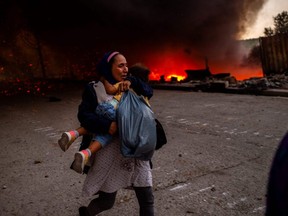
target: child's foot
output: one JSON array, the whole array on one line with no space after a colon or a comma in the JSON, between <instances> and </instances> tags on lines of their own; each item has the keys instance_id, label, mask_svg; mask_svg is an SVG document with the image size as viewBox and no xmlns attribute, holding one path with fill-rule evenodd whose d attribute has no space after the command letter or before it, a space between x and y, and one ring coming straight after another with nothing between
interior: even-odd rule
<instances>
[{"instance_id":1,"label":"child's foot","mask_svg":"<svg viewBox=\"0 0 288 216\"><path fill-rule=\"evenodd\" d=\"M77 131L70 131L68 132L64 132L61 137L58 141L58 143L61 149L65 152L70 146L78 137L79 136Z\"/></svg>"},{"instance_id":2,"label":"child's foot","mask_svg":"<svg viewBox=\"0 0 288 216\"><path fill-rule=\"evenodd\" d=\"M84 149L86 150L83 150L79 152L75 153L75 154L74 158L75 157L74 161L72 165L72 169L76 171L78 173L82 174L84 170L84 166L88 163L89 159L90 159L91 153L89 149Z\"/></svg>"}]
</instances>

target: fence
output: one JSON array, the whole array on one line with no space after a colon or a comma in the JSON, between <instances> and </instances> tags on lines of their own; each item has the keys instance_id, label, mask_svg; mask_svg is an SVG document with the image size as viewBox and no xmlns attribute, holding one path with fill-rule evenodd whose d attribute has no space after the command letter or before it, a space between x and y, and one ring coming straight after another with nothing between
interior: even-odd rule
<instances>
[{"instance_id":1,"label":"fence","mask_svg":"<svg viewBox=\"0 0 288 216\"><path fill-rule=\"evenodd\" d=\"M259 40L260 44L260 48L262 67L264 75L268 76L272 74L282 74L288 71L288 34L279 34L269 37L260 37Z\"/></svg>"}]
</instances>

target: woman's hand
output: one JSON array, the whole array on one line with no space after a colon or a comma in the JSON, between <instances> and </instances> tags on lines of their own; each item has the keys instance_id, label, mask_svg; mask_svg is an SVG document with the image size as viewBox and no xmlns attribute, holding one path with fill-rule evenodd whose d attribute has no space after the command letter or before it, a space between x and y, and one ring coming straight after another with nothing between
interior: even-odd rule
<instances>
[{"instance_id":1,"label":"woman's hand","mask_svg":"<svg viewBox=\"0 0 288 216\"><path fill-rule=\"evenodd\" d=\"M124 80L126 81L121 81L119 84L119 86L118 91L121 92L127 91L130 87L131 83L129 80Z\"/></svg>"},{"instance_id":2,"label":"woman's hand","mask_svg":"<svg viewBox=\"0 0 288 216\"><path fill-rule=\"evenodd\" d=\"M117 123L114 121L113 121L110 126L108 133L113 136L114 135L116 134L118 128L117 127Z\"/></svg>"}]
</instances>

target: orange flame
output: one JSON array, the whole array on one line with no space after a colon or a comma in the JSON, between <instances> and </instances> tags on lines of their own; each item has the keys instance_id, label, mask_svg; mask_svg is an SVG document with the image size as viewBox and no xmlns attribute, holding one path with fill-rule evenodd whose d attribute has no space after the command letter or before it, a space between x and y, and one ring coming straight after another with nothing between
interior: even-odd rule
<instances>
[{"instance_id":1,"label":"orange flame","mask_svg":"<svg viewBox=\"0 0 288 216\"><path fill-rule=\"evenodd\" d=\"M197 68L197 64L195 64L195 60L193 60L190 55L185 54L182 50L176 51L178 50L167 51L167 50L162 53L153 53L153 54L146 57L146 61L145 61L148 67L150 68L151 72L149 76L150 81L151 80L160 80L161 76L163 76L165 80L166 81L170 81L172 77L176 77L178 81L180 81L186 78L187 74L186 74L185 70L189 69L193 69Z\"/></svg>"},{"instance_id":2,"label":"orange flame","mask_svg":"<svg viewBox=\"0 0 288 216\"><path fill-rule=\"evenodd\" d=\"M167 81L171 81L171 77L177 77L178 81L184 80L187 76L185 70L190 69L195 70L202 69L206 68L204 57L196 59L197 58L193 57L182 51L178 51L173 50L173 52L155 53L146 57L146 62L151 71L149 78L151 80L160 80L161 76ZM237 80L241 80L248 79L252 77L263 77L262 69L260 66L256 67L240 67L239 64L234 62L230 60L225 60L222 62L209 62L209 69L212 74L225 73L230 73L230 75L235 77Z\"/></svg>"},{"instance_id":3,"label":"orange flame","mask_svg":"<svg viewBox=\"0 0 288 216\"><path fill-rule=\"evenodd\" d=\"M187 77L185 76L180 75L172 74L165 77L167 78L164 80L171 80L173 76L174 77L177 78L177 81L180 81L185 79Z\"/></svg>"}]
</instances>

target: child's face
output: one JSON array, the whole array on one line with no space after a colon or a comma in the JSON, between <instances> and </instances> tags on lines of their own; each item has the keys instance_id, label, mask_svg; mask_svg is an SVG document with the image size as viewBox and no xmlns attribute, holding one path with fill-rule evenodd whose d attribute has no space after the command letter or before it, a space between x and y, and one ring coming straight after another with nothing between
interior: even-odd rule
<instances>
[{"instance_id":1,"label":"child's face","mask_svg":"<svg viewBox=\"0 0 288 216\"><path fill-rule=\"evenodd\" d=\"M115 56L112 66L112 75L116 81L121 82L119 81L123 81L127 76L128 72L127 62L126 59L123 55L119 54Z\"/></svg>"}]
</instances>

